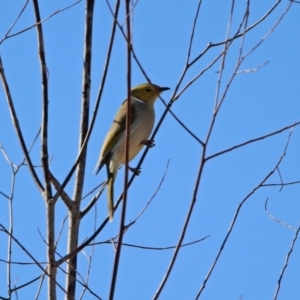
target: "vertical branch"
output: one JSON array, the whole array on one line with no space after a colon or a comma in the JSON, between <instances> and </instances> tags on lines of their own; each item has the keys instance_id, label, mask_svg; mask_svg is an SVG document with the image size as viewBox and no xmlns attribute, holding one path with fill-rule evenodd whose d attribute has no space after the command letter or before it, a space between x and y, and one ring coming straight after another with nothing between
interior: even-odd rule
<instances>
[{"instance_id":1,"label":"vertical branch","mask_svg":"<svg viewBox=\"0 0 300 300\"><path fill-rule=\"evenodd\" d=\"M11 269L12 249L12 240L11 236L13 235L14 224L13 219L13 201L15 185L15 178L16 174L14 170L13 164L10 162L11 167L12 171L12 175L11 192L8 200L9 206L9 220L10 224L9 225L9 230L10 234L8 237L8 252L7 259L8 263L7 268L7 282L9 294L9 298L11 298Z\"/></svg>"},{"instance_id":2,"label":"vertical branch","mask_svg":"<svg viewBox=\"0 0 300 300\"><path fill-rule=\"evenodd\" d=\"M227 53L229 48L229 36L231 28L232 21L234 9L235 0L232 0L231 9L230 15L227 28L226 39L225 38L226 42L224 44L224 50L220 67L219 74L217 82L217 86L216 91L215 101L214 114L218 111L219 103L219 96L222 78L223 77L223 73L225 66L225 62L227 57Z\"/></svg>"},{"instance_id":3,"label":"vertical branch","mask_svg":"<svg viewBox=\"0 0 300 300\"><path fill-rule=\"evenodd\" d=\"M12 240L14 226L13 217L13 201L15 188L16 174L18 170L17 168L16 171L14 165L12 162L9 158L2 146L0 143L0 150L2 153L5 159L10 166L11 168L11 172L12 176L11 185L10 195L9 196L2 193L1 194L7 198L8 202L8 209L9 227L8 232L9 232L8 236L7 255L7 283L8 295L8 299L11 299L12 294L11 281L12 272L11 268L12 258L12 246L13 238Z\"/></svg>"},{"instance_id":4,"label":"vertical branch","mask_svg":"<svg viewBox=\"0 0 300 300\"><path fill-rule=\"evenodd\" d=\"M95 121L103 91L106 80L108 70L112 51L114 42L117 23L117 19L119 11L120 5L120 0L116 0L116 4L114 14L113 13L114 18L109 45L107 53L105 65L100 85L99 86L97 98L90 126L82 147L80 152L84 149L85 145L88 141L90 135L92 131ZM103 222L97 229L91 237L86 240L73 252L69 253L57 261L57 265L61 264L67 259L78 253L86 247L90 242L94 240L97 235L101 232L108 222L108 216ZM58 195L63 189L63 185L65 186L72 175L74 169L77 164L77 160L79 160L81 154L79 154L74 165L67 176L57 193ZM84 210L83 213L84 214L86 210Z\"/></svg>"},{"instance_id":5,"label":"vertical branch","mask_svg":"<svg viewBox=\"0 0 300 300\"><path fill-rule=\"evenodd\" d=\"M186 66L188 67L190 59L191 52L193 44L195 31L196 30L196 26L198 19L199 14L202 2L202 0L199 0L198 3L197 10L196 8L196 13L194 19L191 33L189 46L188 51L186 62Z\"/></svg>"},{"instance_id":6,"label":"vertical branch","mask_svg":"<svg viewBox=\"0 0 300 300\"><path fill-rule=\"evenodd\" d=\"M85 28L84 39L85 37L84 46L84 64L82 86L82 103L81 112L80 129L79 148L78 152L82 152L77 166L73 198L74 200L73 204L69 210L68 248L68 253L74 251L77 247L80 222L81 219L80 214L80 204L84 183L84 178L86 161L87 145L83 148L84 143L88 130L89 121L90 99L91 75L92 47L93 12L94 10L94 0L86 0ZM68 261L66 273L67 271L66 288L67 292L66 299L75 299L76 287L77 259L77 254Z\"/></svg>"},{"instance_id":7,"label":"vertical branch","mask_svg":"<svg viewBox=\"0 0 300 300\"><path fill-rule=\"evenodd\" d=\"M131 87L131 32L130 9L130 0L125 0L126 6L126 13L127 41L127 108L125 145L125 167L124 184L123 203L122 207L120 224L119 235L115 257L112 278L111 282L109 299L112 300L114 299L114 295L118 271L119 263L121 252L122 245L123 235L125 228L126 205L127 203L128 179L128 172L129 150L130 136L130 132L131 114L130 116L131 108L131 93L130 95Z\"/></svg>"},{"instance_id":8,"label":"vertical branch","mask_svg":"<svg viewBox=\"0 0 300 300\"><path fill-rule=\"evenodd\" d=\"M81 158L82 153L88 142L91 135L96 118L105 84L109 66L112 50L114 42L117 23L117 17L119 12L120 0L116 0L116 4L115 9L113 26L111 32L111 38L110 38L108 50L102 77L101 82L98 89L97 98L90 125L82 146L80 153L78 155L74 164L61 185L60 189L57 192L54 196L54 198L57 198L58 196L65 187L71 178L77 166L77 165Z\"/></svg>"},{"instance_id":9,"label":"vertical branch","mask_svg":"<svg viewBox=\"0 0 300 300\"><path fill-rule=\"evenodd\" d=\"M49 274L48 281L48 299L55 300L56 298L56 277L55 254L55 203L52 199L52 192L50 179L48 155L48 87L47 68L46 63L44 41L39 8L38 0L33 0L34 11L36 20L36 25L38 40L38 50L41 69L43 102L42 109L41 139L41 159L45 185L44 198L46 204L47 224L47 248L48 270Z\"/></svg>"},{"instance_id":10,"label":"vertical branch","mask_svg":"<svg viewBox=\"0 0 300 300\"><path fill-rule=\"evenodd\" d=\"M235 1L232 0L232 2L228 25L226 36L226 42L224 45L224 49L223 51L221 64L219 72L219 76L217 82L215 101L215 104L211 122L209 128L206 138L205 143L207 145L210 139L218 113L224 101L226 93L232 82L236 74L236 71L234 71L226 87L222 97L220 97L220 92L221 82L223 77L223 73L225 66L225 61L226 61L229 48L232 44L233 40L230 40L229 37L234 10ZM239 28L238 32L240 32L242 24L246 25L245 26L244 30L241 34L243 39L245 38L246 30L246 26L248 22L250 1L247 1L246 9L244 15L242 22ZM206 151L207 147L203 150ZM243 40L241 44L243 45ZM238 60L239 62L239 55Z\"/></svg>"},{"instance_id":11,"label":"vertical branch","mask_svg":"<svg viewBox=\"0 0 300 300\"><path fill-rule=\"evenodd\" d=\"M273 300L277 300L279 295L279 293L281 286L282 280L283 278L292 254L292 253L294 250L298 237L300 230L300 226L299 226L296 231L293 239L288 252L285 259L284 265L281 271L278 279L276 288Z\"/></svg>"}]
</instances>

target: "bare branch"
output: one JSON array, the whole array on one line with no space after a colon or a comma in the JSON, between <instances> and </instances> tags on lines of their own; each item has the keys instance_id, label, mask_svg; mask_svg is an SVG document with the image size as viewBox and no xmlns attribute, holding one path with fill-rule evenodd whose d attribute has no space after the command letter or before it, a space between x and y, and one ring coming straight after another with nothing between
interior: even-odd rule
<instances>
[{"instance_id":1,"label":"bare branch","mask_svg":"<svg viewBox=\"0 0 300 300\"><path fill-rule=\"evenodd\" d=\"M198 4L195 15L194 19L191 33L189 46L188 51L186 63L187 66L190 59L191 51L194 39L195 32L200 10L202 4L202 0L198 0Z\"/></svg>"},{"instance_id":2,"label":"bare branch","mask_svg":"<svg viewBox=\"0 0 300 300\"><path fill-rule=\"evenodd\" d=\"M273 299L276 300L278 297L281 286L281 283L286 270L292 253L294 249L296 242L297 241L300 230L300 225L295 233L295 234L285 260L284 265L279 276L278 282L277 285Z\"/></svg>"},{"instance_id":3,"label":"bare branch","mask_svg":"<svg viewBox=\"0 0 300 300\"><path fill-rule=\"evenodd\" d=\"M296 127L300 124L300 121L299 121L297 122L296 122L291 125L289 125L278 130L272 132L268 134L261 136L257 138L252 139L237 145L231 147L216 153L206 157L206 161L231 151L244 146L264 139L278 134L289 129Z\"/></svg>"},{"instance_id":4,"label":"bare branch","mask_svg":"<svg viewBox=\"0 0 300 300\"><path fill-rule=\"evenodd\" d=\"M132 244L124 243L122 243L122 246L124 246L141 249L144 250L159 250L157 251L174 249L177 247L175 246L156 247L150 246L144 246ZM182 244L181 247L185 247L193 245L203 241L209 237L211 236L209 235L191 242L185 243ZM114 240L118 237L116 237L111 240L107 240L107 241L93 243L88 246L94 245L107 244L115 243L114 242Z\"/></svg>"},{"instance_id":5,"label":"bare branch","mask_svg":"<svg viewBox=\"0 0 300 300\"><path fill-rule=\"evenodd\" d=\"M47 217L47 248L48 270L49 274L48 281L48 295L49 299L56 299L56 266L54 265L55 259L55 229L55 214L54 203L52 199L51 176L49 170L48 140L48 105L49 101L48 96L48 81L46 60L45 53L44 41L42 25L40 23L41 21L38 0L33 0L33 4L35 16L37 24L36 28L38 40L39 58L41 70L42 86L42 113L41 136L41 159L44 178L45 189L43 194L46 205Z\"/></svg>"},{"instance_id":6,"label":"bare branch","mask_svg":"<svg viewBox=\"0 0 300 300\"><path fill-rule=\"evenodd\" d=\"M296 231L296 229L290 225L278 219L269 212L267 207L268 203L268 199L269 201L268 197L265 202L265 211L270 218L273 219L273 220L281 225L293 230L295 233ZM262 186L264 186L263 184Z\"/></svg>"},{"instance_id":7,"label":"bare branch","mask_svg":"<svg viewBox=\"0 0 300 300\"><path fill-rule=\"evenodd\" d=\"M121 254L122 244L124 229L126 228L125 224L126 208L127 202L128 180L128 175L129 167L128 169L129 155L129 151L130 135L131 113L131 54L131 46L132 42L131 31L130 6L130 0L125 0L126 14L127 43L127 107L126 118L125 141L125 167L123 199L122 206L120 223L118 240L117 247L114 260L112 276L109 295L109 300L113 300L115 291L118 272L120 258Z\"/></svg>"},{"instance_id":8,"label":"bare branch","mask_svg":"<svg viewBox=\"0 0 300 300\"><path fill-rule=\"evenodd\" d=\"M83 218L90 210L95 204L101 195L104 190L106 186L106 185L107 184L103 183L100 190L99 191L91 200L86 207L82 210L81 214L81 218Z\"/></svg>"},{"instance_id":9,"label":"bare branch","mask_svg":"<svg viewBox=\"0 0 300 300\"><path fill-rule=\"evenodd\" d=\"M59 9L58 9L47 17L39 22L32 25L28 27L10 35L9 34L18 21L20 17L23 13L25 8L29 1L30 0L27 0L24 6L14 22L0 42L0 45L7 39L14 37L23 33L39 25L48 20L54 16L62 12L67 10L81 2L81 0L79 0L70 5L66 6L65 8Z\"/></svg>"},{"instance_id":10,"label":"bare branch","mask_svg":"<svg viewBox=\"0 0 300 300\"><path fill-rule=\"evenodd\" d=\"M16 287L11 289L11 291L12 293L29 285L40 279L43 275L41 275L29 281L28 282Z\"/></svg>"},{"instance_id":11,"label":"bare branch","mask_svg":"<svg viewBox=\"0 0 300 300\"><path fill-rule=\"evenodd\" d=\"M69 209L68 243L68 252L72 252L77 248L80 222L80 205L83 191L87 149L88 149L87 145L82 149L87 134L89 122L90 104L91 79L93 30L94 6L95 0L86 0L84 43L84 45L82 87L81 112L79 146L78 153L80 154L80 158L76 167L75 181L73 195L74 203L71 204L71 209ZM77 256L75 256L67 263L67 280L66 285L68 294L66 298L72 300L75 298L76 282ZM61 188L62 192L63 188Z\"/></svg>"},{"instance_id":12,"label":"bare branch","mask_svg":"<svg viewBox=\"0 0 300 300\"><path fill-rule=\"evenodd\" d=\"M134 219L132 223L135 223L141 216L146 210L147 208L150 204L154 198L155 198L163 183L167 172L168 170L169 165L169 161L168 159L167 163L164 173L160 182L159 183L159 184L156 190L150 199L146 204L144 207L135 219Z\"/></svg>"},{"instance_id":13,"label":"bare branch","mask_svg":"<svg viewBox=\"0 0 300 300\"><path fill-rule=\"evenodd\" d=\"M257 67L249 69L241 70L242 71L237 71L236 74L248 73L255 72L262 68L263 67L270 62L268 61L265 62Z\"/></svg>"},{"instance_id":14,"label":"bare branch","mask_svg":"<svg viewBox=\"0 0 300 300\"><path fill-rule=\"evenodd\" d=\"M68 209L72 209L71 208L73 204L73 202L72 200L67 193L63 190L60 192L60 196L62 200L63 200L65 204L68 208ZM49 169L50 177L51 182L57 191L61 189L61 186L59 182L55 177L51 171Z\"/></svg>"},{"instance_id":15,"label":"bare branch","mask_svg":"<svg viewBox=\"0 0 300 300\"><path fill-rule=\"evenodd\" d=\"M297 181L287 182L282 183L284 182L278 183L271 183L267 184L267 183L262 186L266 187L279 186L280 186L281 190L280 188L280 192L284 186L299 184L300 184L300 180Z\"/></svg>"},{"instance_id":16,"label":"bare branch","mask_svg":"<svg viewBox=\"0 0 300 300\"><path fill-rule=\"evenodd\" d=\"M57 239L55 243L55 251L57 248L57 246L61 237L63 230L64 227L68 217L67 215L63 220L60 228L60 231L59 231Z\"/></svg>"},{"instance_id":17,"label":"bare branch","mask_svg":"<svg viewBox=\"0 0 300 300\"><path fill-rule=\"evenodd\" d=\"M244 34L250 31L256 27L262 22L269 17L274 10L275 10L282 0L278 0L265 14L264 16L263 16L256 22L249 27L242 33L241 33L238 31L234 34L232 38L230 38L227 40L219 42L212 43L212 42L208 44L204 50L189 63L190 66L200 59L213 47L221 46L222 45L232 41L236 39L241 37Z\"/></svg>"},{"instance_id":18,"label":"bare branch","mask_svg":"<svg viewBox=\"0 0 300 300\"><path fill-rule=\"evenodd\" d=\"M9 199L9 196L4 193L0 191L0 194L4 197L8 199Z\"/></svg>"},{"instance_id":19,"label":"bare branch","mask_svg":"<svg viewBox=\"0 0 300 300\"><path fill-rule=\"evenodd\" d=\"M11 31L17 23L21 16L25 10L25 9L29 2L29 0L26 0L26 1L23 6L20 12L11 26L8 30L6 34L5 33L5 37L0 41L0 46L1 44L7 37Z\"/></svg>"},{"instance_id":20,"label":"bare branch","mask_svg":"<svg viewBox=\"0 0 300 300\"><path fill-rule=\"evenodd\" d=\"M251 49L244 55L242 60L243 60L251 54L267 39L274 31L281 22L290 9L292 5L292 2L290 2L287 6L285 10L274 24L264 37Z\"/></svg>"}]
</instances>

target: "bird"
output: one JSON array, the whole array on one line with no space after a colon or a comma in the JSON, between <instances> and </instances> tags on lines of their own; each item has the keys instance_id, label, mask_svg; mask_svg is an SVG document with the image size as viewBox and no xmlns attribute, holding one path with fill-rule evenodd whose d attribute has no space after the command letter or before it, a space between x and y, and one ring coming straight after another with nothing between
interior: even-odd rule
<instances>
[{"instance_id":1,"label":"bird","mask_svg":"<svg viewBox=\"0 0 300 300\"><path fill-rule=\"evenodd\" d=\"M135 158L144 145L153 146L153 141L148 140L153 128L155 120L154 102L162 92L171 89L167 87L161 87L152 83L144 83L132 88L130 92L130 135L128 161L130 161ZM106 183L107 187L107 197L108 204L109 220L112 221L114 213L114 181L115 181L118 169L125 163L125 142L126 136L125 132L126 126L127 104L127 98L121 106L116 114L110 129L105 138L101 149L100 154L95 170L96 175L100 171L103 166L106 165L107 175L107 179ZM140 173L139 169L129 167L129 169L137 175Z\"/></svg>"}]
</instances>

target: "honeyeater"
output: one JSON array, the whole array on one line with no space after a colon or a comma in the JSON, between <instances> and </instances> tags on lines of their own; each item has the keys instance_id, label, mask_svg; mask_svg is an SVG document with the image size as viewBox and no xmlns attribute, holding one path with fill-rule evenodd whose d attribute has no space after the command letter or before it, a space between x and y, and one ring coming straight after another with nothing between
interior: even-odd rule
<instances>
[{"instance_id":1,"label":"honeyeater","mask_svg":"<svg viewBox=\"0 0 300 300\"><path fill-rule=\"evenodd\" d=\"M131 161L139 152L144 145L152 145L148 140L154 125L155 118L154 103L160 93L170 89L167 87L161 87L157 85L148 83L144 83L132 88L130 93L131 97L130 106L130 119L129 161ZM127 98L122 104L115 117L111 127L105 138L95 170L96 174L100 171L103 166L106 165L107 171L107 183L108 203L109 219L112 220L114 211L114 183L118 169L123 164L125 164L125 137L127 106ZM138 173L139 171L133 168L130 168L131 171Z\"/></svg>"}]
</instances>

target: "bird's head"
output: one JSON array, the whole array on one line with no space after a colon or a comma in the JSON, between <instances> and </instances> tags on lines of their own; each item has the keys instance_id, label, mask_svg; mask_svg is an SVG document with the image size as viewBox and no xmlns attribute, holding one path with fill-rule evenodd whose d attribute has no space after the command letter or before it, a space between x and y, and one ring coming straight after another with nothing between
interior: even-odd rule
<instances>
[{"instance_id":1,"label":"bird's head","mask_svg":"<svg viewBox=\"0 0 300 300\"><path fill-rule=\"evenodd\" d=\"M157 85L153 84L145 83L132 88L131 92L131 96L138 99L148 103L152 103L153 104L156 99L159 95L160 93L166 90L167 90L171 89L167 87L161 87Z\"/></svg>"}]
</instances>

